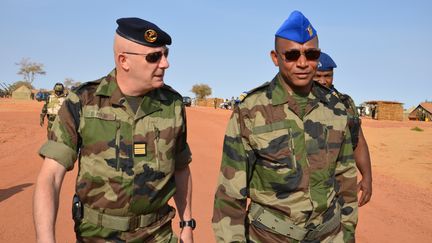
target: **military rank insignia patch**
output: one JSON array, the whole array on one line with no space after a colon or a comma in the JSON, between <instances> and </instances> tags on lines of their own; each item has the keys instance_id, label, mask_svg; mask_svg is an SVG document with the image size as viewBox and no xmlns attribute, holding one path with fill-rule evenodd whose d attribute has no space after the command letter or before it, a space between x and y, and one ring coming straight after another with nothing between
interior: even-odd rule
<instances>
[{"instance_id":1,"label":"military rank insignia patch","mask_svg":"<svg viewBox=\"0 0 432 243\"><path fill-rule=\"evenodd\" d=\"M245 91L241 93L239 97L240 102L241 102L245 99L248 94L249 93Z\"/></svg>"},{"instance_id":2,"label":"military rank insignia patch","mask_svg":"<svg viewBox=\"0 0 432 243\"><path fill-rule=\"evenodd\" d=\"M157 33L156 31L152 29L148 29L144 34L144 37L146 41L152 43L156 41L157 39Z\"/></svg>"},{"instance_id":3,"label":"military rank insignia patch","mask_svg":"<svg viewBox=\"0 0 432 243\"><path fill-rule=\"evenodd\" d=\"M134 155L137 156L145 156L146 154L146 143L135 143L134 146Z\"/></svg>"}]
</instances>

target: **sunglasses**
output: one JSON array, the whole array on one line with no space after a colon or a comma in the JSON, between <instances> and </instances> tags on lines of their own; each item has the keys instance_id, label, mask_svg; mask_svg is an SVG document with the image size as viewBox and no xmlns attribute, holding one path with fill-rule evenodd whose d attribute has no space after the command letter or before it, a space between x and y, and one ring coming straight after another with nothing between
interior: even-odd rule
<instances>
[{"instance_id":1,"label":"sunglasses","mask_svg":"<svg viewBox=\"0 0 432 243\"><path fill-rule=\"evenodd\" d=\"M166 47L163 51L159 51L146 54L141 53L129 52L122 52L122 54L126 54L135 55L145 56L146 61L149 63L156 63L160 61L163 55L164 56L167 58L169 53L169 49L167 48Z\"/></svg>"},{"instance_id":2,"label":"sunglasses","mask_svg":"<svg viewBox=\"0 0 432 243\"><path fill-rule=\"evenodd\" d=\"M307 60L311 61L315 61L319 59L321 52L321 50L319 49L308 49L303 52L297 49L293 49L283 53L284 59L285 57L285 61L297 61L303 53ZM275 52L279 54L277 51Z\"/></svg>"}]
</instances>

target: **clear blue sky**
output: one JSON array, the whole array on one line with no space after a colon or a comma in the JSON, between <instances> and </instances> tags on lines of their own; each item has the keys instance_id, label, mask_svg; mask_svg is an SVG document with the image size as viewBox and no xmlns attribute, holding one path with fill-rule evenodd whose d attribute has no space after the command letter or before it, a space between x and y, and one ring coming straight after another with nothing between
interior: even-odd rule
<instances>
[{"instance_id":1,"label":"clear blue sky","mask_svg":"<svg viewBox=\"0 0 432 243\"><path fill-rule=\"evenodd\" d=\"M52 88L55 82L70 78L81 82L93 80L105 75L113 68L112 43L116 26L115 19L122 17L139 17L153 22L173 36L173 43L170 48L170 67L167 71L165 81L184 95L193 96L190 90L194 84L205 83L212 87L214 96L224 98L236 97L243 91L249 90L273 78L277 71L270 59L269 52L273 47L275 31L294 9L302 11L318 31L321 49L331 55L339 67L335 71L335 84L340 91L350 94L357 103L369 100L387 100L405 103L404 107L408 108L426 100L432 100L431 60L432 54L432 0L392 1L374 1L370 0L356 1L290 1L286 0L268 1L225 0L211 1L186 0L180 1L130 1L84 0L68 1L42 0L0 0L0 52L3 56L0 60L0 81L10 84L23 78L17 74L18 66L14 64L27 57L36 62L43 63L47 74L43 76L37 76L34 82L35 88Z\"/></svg>"}]
</instances>

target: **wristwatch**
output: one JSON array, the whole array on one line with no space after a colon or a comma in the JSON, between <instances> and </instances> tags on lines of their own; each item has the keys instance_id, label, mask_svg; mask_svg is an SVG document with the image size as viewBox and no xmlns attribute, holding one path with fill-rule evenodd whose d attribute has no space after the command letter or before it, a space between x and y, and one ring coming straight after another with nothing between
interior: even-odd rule
<instances>
[{"instance_id":1,"label":"wristwatch","mask_svg":"<svg viewBox=\"0 0 432 243\"><path fill-rule=\"evenodd\" d=\"M180 226L180 228L189 227L191 227L193 231L194 228L195 230L196 225L196 221L193 219L192 219L188 221L181 221L179 222Z\"/></svg>"}]
</instances>

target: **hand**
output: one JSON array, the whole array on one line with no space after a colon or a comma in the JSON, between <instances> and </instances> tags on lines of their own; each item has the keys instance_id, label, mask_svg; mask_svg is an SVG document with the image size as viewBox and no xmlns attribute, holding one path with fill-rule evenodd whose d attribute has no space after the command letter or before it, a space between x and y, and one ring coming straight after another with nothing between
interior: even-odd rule
<instances>
[{"instance_id":1,"label":"hand","mask_svg":"<svg viewBox=\"0 0 432 243\"><path fill-rule=\"evenodd\" d=\"M372 180L370 179L361 178L363 179L358 183L357 188L357 192L362 191L361 194L360 198L358 202L359 207L360 207L366 204L370 201L372 194Z\"/></svg>"},{"instance_id":2,"label":"hand","mask_svg":"<svg viewBox=\"0 0 432 243\"><path fill-rule=\"evenodd\" d=\"M193 237L193 231L191 227L185 227L181 230L180 235L180 243L192 243L194 242Z\"/></svg>"}]
</instances>

